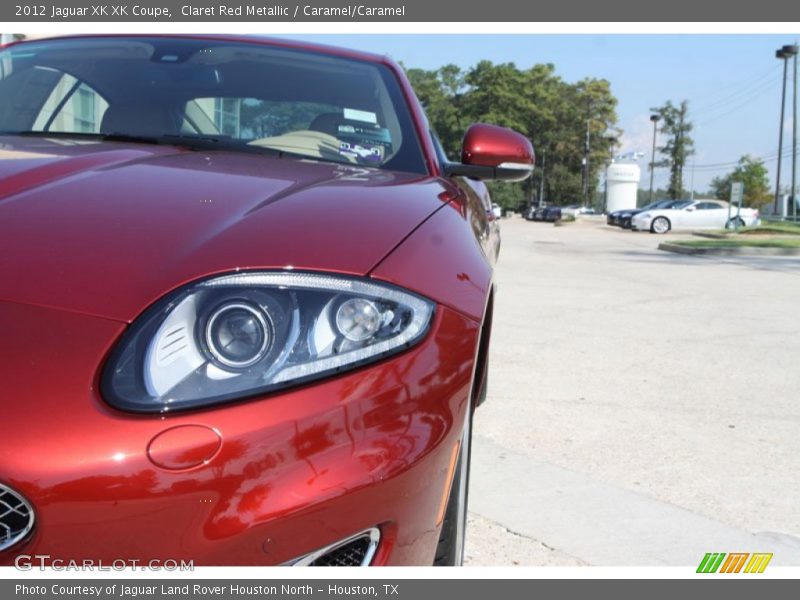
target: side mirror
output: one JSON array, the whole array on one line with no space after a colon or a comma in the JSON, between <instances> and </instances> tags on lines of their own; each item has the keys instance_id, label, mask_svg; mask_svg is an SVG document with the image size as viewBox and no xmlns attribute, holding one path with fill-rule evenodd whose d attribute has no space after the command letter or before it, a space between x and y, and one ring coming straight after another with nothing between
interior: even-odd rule
<instances>
[{"instance_id":1,"label":"side mirror","mask_svg":"<svg viewBox=\"0 0 800 600\"><path fill-rule=\"evenodd\" d=\"M524 136L512 130L488 124L474 124L467 130L462 144L461 163L452 163L445 166L445 173L449 176L461 176L486 180L522 181L531 175L534 165L534 151L531 142Z\"/></svg>"},{"instance_id":2,"label":"side mirror","mask_svg":"<svg viewBox=\"0 0 800 600\"><path fill-rule=\"evenodd\" d=\"M685 209L685 210L691 212L695 210L695 208L694 206L690 206Z\"/></svg>"}]
</instances>

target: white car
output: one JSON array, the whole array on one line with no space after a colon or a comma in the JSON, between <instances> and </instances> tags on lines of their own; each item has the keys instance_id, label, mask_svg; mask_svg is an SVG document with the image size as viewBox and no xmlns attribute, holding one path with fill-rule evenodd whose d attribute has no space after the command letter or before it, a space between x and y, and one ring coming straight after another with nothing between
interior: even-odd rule
<instances>
[{"instance_id":1,"label":"white car","mask_svg":"<svg viewBox=\"0 0 800 600\"><path fill-rule=\"evenodd\" d=\"M633 230L662 234L666 233L672 230L691 230L733 228L737 226L755 226L760 222L758 209L730 206L726 201L710 200L687 200L669 208L647 210L633 216L631 224Z\"/></svg>"},{"instance_id":2,"label":"white car","mask_svg":"<svg viewBox=\"0 0 800 600\"><path fill-rule=\"evenodd\" d=\"M499 204L493 202L492 207L492 211L496 219L500 219L502 216L502 209Z\"/></svg>"}]
</instances>

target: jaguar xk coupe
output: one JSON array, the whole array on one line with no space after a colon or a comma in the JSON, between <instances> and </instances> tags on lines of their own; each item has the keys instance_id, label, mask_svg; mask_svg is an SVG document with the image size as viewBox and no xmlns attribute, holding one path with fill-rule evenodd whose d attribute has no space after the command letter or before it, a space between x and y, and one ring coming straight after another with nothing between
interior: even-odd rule
<instances>
[{"instance_id":1,"label":"jaguar xk coupe","mask_svg":"<svg viewBox=\"0 0 800 600\"><path fill-rule=\"evenodd\" d=\"M0 48L0 417L0 564L13 564L21 557L47 556L49 561L190 560L199 565L424 565L462 562L472 416L485 394L493 301L493 271L501 240L484 180L523 180L533 169L533 147L521 134L481 123L466 130L460 161L447 160L401 68L384 57L281 40L201 36L82 36L17 43Z\"/></svg>"}]
</instances>

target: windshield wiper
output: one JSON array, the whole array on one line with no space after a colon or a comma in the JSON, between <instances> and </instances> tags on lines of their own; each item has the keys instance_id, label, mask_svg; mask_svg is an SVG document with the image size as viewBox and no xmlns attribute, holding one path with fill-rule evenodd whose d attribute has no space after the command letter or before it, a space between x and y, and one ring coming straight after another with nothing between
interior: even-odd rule
<instances>
[{"instance_id":1,"label":"windshield wiper","mask_svg":"<svg viewBox=\"0 0 800 600\"><path fill-rule=\"evenodd\" d=\"M207 144L215 144L225 142L223 138L208 136L186 135L144 135L121 132L100 133L92 132L66 132L26 130L22 131L0 131L0 135L31 137L71 138L140 143L159 144L190 144L196 142Z\"/></svg>"},{"instance_id":2,"label":"windshield wiper","mask_svg":"<svg viewBox=\"0 0 800 600\"><path fill-rule=\"evenodd\" d=\"M103 141L113 141L165 145L176 145L185 146L191 149L214 149L225 145L226 140L217 137L207 136L172 134L155 135L153 136L113 132L104 134L97 134L99 139Z\"/></svg>"}]
</instances>

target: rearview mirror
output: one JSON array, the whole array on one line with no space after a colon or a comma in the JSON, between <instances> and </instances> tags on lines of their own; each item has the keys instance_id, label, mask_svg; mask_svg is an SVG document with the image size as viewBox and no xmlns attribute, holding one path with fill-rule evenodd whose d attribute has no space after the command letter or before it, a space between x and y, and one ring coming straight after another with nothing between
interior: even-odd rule
<instances>
[{"instance_id":1,"label":"rearview mirror","mask_svg":"<svg viewBox=\"0 0 800 600\"><path fill-rule=\"evenodd\" d=\"M534 151L531 142L524 136L510 129L486 124L474 124L467 130L462 144L461 163L452 163L445 166L445 173L450 176L464 176L477 179L489 180L522 181L531 175L534 165Z\"/></svg>"}]
</instances>

